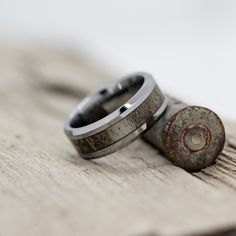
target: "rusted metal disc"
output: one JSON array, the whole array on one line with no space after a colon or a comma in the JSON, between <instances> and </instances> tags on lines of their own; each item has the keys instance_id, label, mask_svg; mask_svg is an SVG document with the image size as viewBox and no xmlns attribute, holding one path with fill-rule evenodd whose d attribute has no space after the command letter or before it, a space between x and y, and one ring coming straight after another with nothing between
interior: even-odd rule
<instances>
[{"instance_id":1,"label":"rusted metal disc","mask_svg":"<svg viewBox=\"0 0 236 236\"><path fill-rule=\"evenodd\" d=\"M175 113L168 121L163 132L163 150L169 160L178 166L183 168L189 171L196 171L206 167L214 163L216 158L222 150L225 142L225 131L222 122L218 116L212 111L206 108L201 107L197 106L189 106Z\"/></svg>"}]
</instances>

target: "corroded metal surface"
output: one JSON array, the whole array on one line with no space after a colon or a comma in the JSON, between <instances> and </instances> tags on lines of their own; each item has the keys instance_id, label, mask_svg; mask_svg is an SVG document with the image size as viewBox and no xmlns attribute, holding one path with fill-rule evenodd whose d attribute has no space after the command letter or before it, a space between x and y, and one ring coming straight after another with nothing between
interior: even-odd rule
<instances>
[{"instance_id":1,"label":"corroded metal surface","mask_svg":"<svg viewBox=\"0 0 236 236\"><path fill-rule=\"evenodd\" d=\"M215 160L224 147L225 139L225 131L221 120L214 112L206 108L197 106L189 106L174 99L170 98L168 106L164 114L160 117L152 128L144 135L144 139L146 140L164 152L166 156L172 163L189 171L197 171L214 163Z\"/></svg>"}]
</instances>

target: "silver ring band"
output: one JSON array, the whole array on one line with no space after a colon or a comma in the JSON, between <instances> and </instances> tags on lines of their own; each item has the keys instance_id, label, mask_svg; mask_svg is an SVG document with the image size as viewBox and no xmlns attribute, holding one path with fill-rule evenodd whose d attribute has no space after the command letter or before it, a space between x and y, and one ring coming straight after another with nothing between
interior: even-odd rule
<instances>
[{"instance_id":1,"label":"silver ring band","mask_svg":"<svg viewBox=\"0 0 236 236\"><path fill-rule=\"evenodd\" d=\"M149 74L141 72L132 74L116 82L111 83L104 88L98 90L87 97L73 110L65 124L64 129L66 134L81 156L86 159L98 158L112 153L127 145L137 139L139 135L149 128L163 112L167 105L167 98L162 94L153 77Z\"/></svg>"}]
</instances>

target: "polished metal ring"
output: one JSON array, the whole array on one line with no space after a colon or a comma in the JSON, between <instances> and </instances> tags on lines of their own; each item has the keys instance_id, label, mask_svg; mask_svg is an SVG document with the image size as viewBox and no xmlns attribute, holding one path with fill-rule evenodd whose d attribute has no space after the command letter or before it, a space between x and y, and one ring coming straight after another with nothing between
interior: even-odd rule
<instances>
[{"instance_id":1,"label":"polished metal ring","mask_svg":"<svg viewBox=\"0 0 236 236\"><path fill-rule=\"evenodd\" d=\"M164 96L151 75L146 73L134 73L116 82L114 82L101 89L99 89L80 102L70 115L64 126L65 132L81 156L86 159L98 158L113 153L137 139L139 135L149 128L163 112L167 105L167 98Z\"/></svg>"}]
</instances>

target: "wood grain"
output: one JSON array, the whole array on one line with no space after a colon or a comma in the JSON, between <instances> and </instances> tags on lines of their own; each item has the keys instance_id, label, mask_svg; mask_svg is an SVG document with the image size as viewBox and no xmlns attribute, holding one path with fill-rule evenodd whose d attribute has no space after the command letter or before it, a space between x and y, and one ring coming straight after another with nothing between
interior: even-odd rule
<instances>
[{"instance_id":1,"label":"wood grain","mask_svg":"<svg viewBox=\"0 0 236 236\"><path fill-rule=\"evenodd\" d=\"M79 157L63 133L63 122L67 115L75 104L88 92L110 78L110 76L92 66L81 57L68 49L61 49L43 46L12 47L3 44L0 48L0 130L0 235L4 236L79 235L136 235L217 235L235 235L236 231L236 125L232 123L226 123L228 136L226 145L224 150L217 160L216 164L199 172L192 174L172 165L152 147L141 140L137 141L116 153L108 157L94 161L86 161Z\"/></svg>"}]
</instances>

